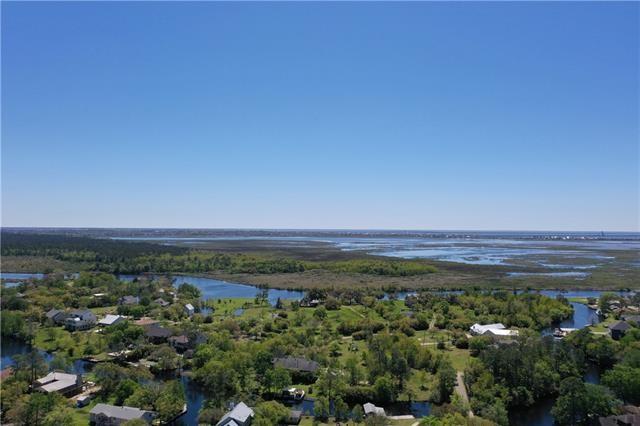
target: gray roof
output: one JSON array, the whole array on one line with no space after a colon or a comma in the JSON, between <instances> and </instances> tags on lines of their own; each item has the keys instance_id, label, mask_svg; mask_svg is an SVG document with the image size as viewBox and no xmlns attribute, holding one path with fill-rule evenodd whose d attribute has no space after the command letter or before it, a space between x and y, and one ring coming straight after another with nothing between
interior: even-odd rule
<instances>
[{"instance_id":1,"label":"gray roof","mask_svg":"<svg viewBox=\"0 0 640 426\"><path fill-rule=\"evenodd\" d=\"M147 414L152 414L150 415L155 416L154 412L139 409L135 407L119 406L110 405L108 404L98 403L91 409L90 413L95 415L102 414L110 418L115 418L125 420L131 420L141 418Z\"/></svg>"},{"instance_id":2,"label":"gray roof","mask_svg":"<svg viewBox=\"0 0 640 426\"><path fill-rule=\"evenodd\" d=\"M318 369L319 365L317 362L305 359L306 358L288 357L284 358L274 358L273 365L287 369L308 372L314 372Z\"/></svg>"},{"instance_id":3,"label":"gray roof","mask_svg":"<svg viewBox=\"0 0 640 426\"><path fill-rule=\"evenodd\" d=\"M173 333L172 331L156 324L151 324L153 325L148 326L145 331L145 335L149 337L154 337L165 338L170 337Z\"/></svg>"},{"instance_id":4,"label":"gray roof","mask_svg":"<svg viewBox=\"0 0 640 426\"><path fill-rule=\"evenodd\" d=\"M217 425L230 425L234 424L233 419L241 423L245 423L249 417L253 417L254 413L252 409L242 402L240 402L230 411L221 418Z\"/></svg>"},{"instance_id":5,"label":"gray roof","mask_svg":"<svg viewBox=\"0 0 640 426\"><path fill-rule=\"evenodd\" d=\"M623 321L617 321L619 322L610 325L609 328L611 330L616 330L623 331L627 330L632 327L627 323Z\"/></svg>"},{"instance_id":6,"label":"gray roof","mask_svg":"<svg viewBox=\"0 0 640 426\"><path fill-rule=\"evenodd\" d=\"M52 319L53 319L60 314L63 314L64 312L60 310L56 309L52 309L45 314L47 318Z\"/></svg>"}]
</instances>

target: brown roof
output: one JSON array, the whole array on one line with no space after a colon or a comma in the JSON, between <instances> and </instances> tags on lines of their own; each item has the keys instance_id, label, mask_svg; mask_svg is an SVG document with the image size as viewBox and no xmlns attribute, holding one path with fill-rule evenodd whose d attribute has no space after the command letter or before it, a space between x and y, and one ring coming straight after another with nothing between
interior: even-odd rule
<instances>
[{"instance_id":1,"label":"brown roof","mask_svg":"<svg viewBox=\"0 0 640 426\"><path fill-rule=\"evenodd\" d=\"M146 317L144 317L140 319L135 321L134 322L135 325L144 326L155 324L159 323L157 322L159 321Z\"/></svg>"}]
</instances>

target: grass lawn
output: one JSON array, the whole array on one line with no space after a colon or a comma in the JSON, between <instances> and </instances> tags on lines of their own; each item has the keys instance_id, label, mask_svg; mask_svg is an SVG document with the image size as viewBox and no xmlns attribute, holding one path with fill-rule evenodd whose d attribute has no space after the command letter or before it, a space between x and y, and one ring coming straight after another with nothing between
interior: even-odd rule
<instances>
[{"instance_id":1,"label":"grass lawn","mask_svg":"<svg viewBox=\"0 0 640 426\"><path fill-rule=\"evenodd\" d=\"M106 343L105 338L102 334L95 333L95 329L84 331L74 332L72 333L60 327L42 327L37 330L35 338L35 346L46 351L63 351L68 355L74 358L79 358L85 355L89 355L89 352L97 354L106 350ZM87 347L94 349L87 353Z\"/></svg>"}]
</instances>

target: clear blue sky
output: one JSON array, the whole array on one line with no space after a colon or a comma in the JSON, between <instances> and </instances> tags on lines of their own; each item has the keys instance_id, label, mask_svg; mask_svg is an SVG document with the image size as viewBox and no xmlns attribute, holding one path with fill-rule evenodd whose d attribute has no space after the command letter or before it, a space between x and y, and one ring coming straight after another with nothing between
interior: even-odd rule
<instances>
[{"instance_id":1,"label":"clear blue sky","mask_svg":"<svg viewBox=\"0 0 640 426\"><path fill-rule=\"evenodd\" d=\"M2 225L13 226L216 227L566 230L639 230L639 3L631 3L243 3L2 3Z\"/></svg>"}]
</instances>

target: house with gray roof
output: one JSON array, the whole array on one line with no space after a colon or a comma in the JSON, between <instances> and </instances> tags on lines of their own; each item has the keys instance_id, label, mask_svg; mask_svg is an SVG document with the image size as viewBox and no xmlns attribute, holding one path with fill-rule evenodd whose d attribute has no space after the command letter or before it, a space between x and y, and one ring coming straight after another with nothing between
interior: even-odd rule
<instances>
[{"instance_id":1,"label":"house with gray roof","mask_svg":"<svg viewBox=\"0 0 640 426\"><path fill-rule=\"evenodd\" d=\"M284 368L290 370L302 372L315 373L319 367L319 365L317 362L303 358L295 357L285 357L283 358L276 358L272 361L274 366Z\"/></svg>"},{"instance_id":2,"label":"house with gray roof","mask_svg":"<svg viewBox=\"0 0 640 426\"><path fill-rule=\"evenodd\" d=\"M130 295L125 295L127 296L120 297L118 300L118 304L121 305L135 305L139 304L139 297Z\"/></svg>"},{"instance_id":3,"label":"house with gray roof","mask_svg":"<svg viewBox=\"0 0 640 426\"><path fill-rule=\"evenodd\" d=\"M143 410L135 407L121 406L116 406L102 403L98 403L90 410L90 421L92 425L99 426L118 426L128 421L140 419L150 424L156 416L155 412Z\"/></svg>"},{"instance_id":4,"label":"house with gray roof","mask_svg":"<svg viewBox=\"0 0 640 426\"><path fill-rule=\"evenodd\" d=\"M33 387L37 391L44 393L58 393L64 396L71 396L79 393L82 389L83 382L81 375L71 374L60 372L51 372L43 377L36 380Z\"/></svg>"},{"instance_id":5,"label":"house with gray roof","mask_svg":"<svg viewBox=\"0 0 640 426\"><path fill-rule=\"evenodd\" d=\"M609 332L613 340L618 340L623 337L626 333L627 330L631 328L631 325L624 321L619 321L609 326Z\"/></svg>"},{"instance_id":6,"label":"house with gray roof","mask_svg":"<svg viewBox=\"0 0 640 426\"><path fill-rule=\"evenodd\" d=\"M241 401L230 411L223 416L216 426L247 426L251 424L252 419L254 415L254 411Z\"/></svg>"},{"instance_id":7,"label":"house with gray roof","mask_svg":"<svg viewBox=\"0 0 640 426\"><path fill-rule=\"evenodd\" d=\"M65 320L65 326L68 330L72 331L87 330L95 326L97 322L97 317L91 310L86 309L84 310L77 310L71 311L68 315Z\"/></svg>"},{"instance_id":8,"label":"house with gray roof","mask_svg":"<svg viewBox=\"0 0 640 426\"><path fill-rule=\"evenodd\" d=\"M47 319L49 322L57 325L61 325L65 323L66 316L67 316L65 312L61 310L56 309L52 309L45 314L45 315Z\"/></svg>"}]
</instances>

